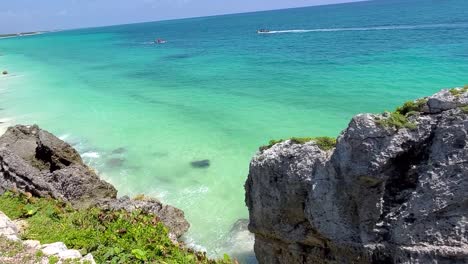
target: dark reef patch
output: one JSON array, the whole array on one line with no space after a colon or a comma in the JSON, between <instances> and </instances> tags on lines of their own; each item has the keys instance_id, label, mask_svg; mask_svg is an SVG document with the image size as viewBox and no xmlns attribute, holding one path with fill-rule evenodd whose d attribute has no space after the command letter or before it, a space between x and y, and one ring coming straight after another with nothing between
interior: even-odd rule
<instances>
[{"instance_id":1,"label":"dark reef patch","mask_svg":"<svg viewBox=\"0 0 468 264\"><path fill-rule=\"evenodd\" d=\"M210 160L205 159L205 160L194 161L190 163L193 168L206 168L210 166Z\"/></svg>"},{"instance_id":2,"label":"dark reef patch","mask_svg":"<svg viewBox=\"0 0 468 264\"><path fill-rule=\"evenodd\" d=\"M127 152L127 149L123 147L119 147L121 148L114 149L111 153L112 154L122 154Z\"/></svg>"},{"instance_id":3,"label":"dark reef patch","mask_svg":"<svg viewBox=\"0 0 468 264\"><path fill-rule=\"evenodd\" d=\"M167 152L153 152L151 155L158 158L167 157L169 156L169 153Z\"/></svg>"},{"instance_id":4,"label":"dark reef patch","mask_svg":"<svg viewBox=\"0 0 468 264\"><path fill-rule=\"evenodd\" d=\"M188 54L172 54L174 55L169 55L164 57L164 59L170 60L177 59L185 59L193 57L192 55Z\"/></svg>"},{"instance_id":5,"label":"dark reef patch","mask_svg":"<svg viewBox=\"0 0 468 264\"><path fill-rule=\"evenodd\" d=\"M106 161L106 166L108 166L110 168L118 168L122 167L125 161L124 159L120 158L112 158Z\"/></svg>"}]
</instances>

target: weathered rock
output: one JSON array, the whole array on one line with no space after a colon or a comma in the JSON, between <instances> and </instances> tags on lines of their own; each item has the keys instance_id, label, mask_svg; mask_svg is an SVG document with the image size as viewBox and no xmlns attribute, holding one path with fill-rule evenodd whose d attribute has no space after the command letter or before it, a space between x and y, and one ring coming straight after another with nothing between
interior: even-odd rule
<instances>
[{"instance_id":1,"label":"weathered rock","mask_svg":"<svg viewBox=\"0 0 468 264\"><path fill-rule=\"evenodd\" d=\"M288 141L276 145L257 154L251 162L249 175L246 185L246 201L250 214L250 229L256 236L255 250L259 263L466 263L468 259L468 237L467 232L468 194L468 114L459 107L468 105L468 92L455 96L450 91L442 91L429 98L420 115L413 115L408 119L416 125L416 129L398 129L379 125L376 119L383 116L364 114L354 117L345 131L339 136L336 148L329 152L322 151L312 142L301 145Z\"/></svg>"},{"instance_id":2,"label":"weathered rock","mask_svg":"<svg viewBox=\"0 0 468 264\"><path fill-rule=\"evenodd\" d=\"M77 259L82 258L82 257L81 253L77 250L72 249L68 249L63 251L62 251L57 254L57 256L61 259Z\"/></svg>"},{"instance_id":3,"label":"weathered rock","mask_svg":"<svg viewBox=\"0 0 468 264\"><path fill-rule=\"evenodd\" d=\"M118 199L110 199L102 201L99 206L105 209L112 210L123 210L131 212L137 209L147 213L151 213L155 215L169 228L170 232L174 234L177 238L181 236L188 231L190 225L184 217L184 212L177 208L168 205L164 205L159 201L157 199L145 197L137 200L125 196Z\"/></svg>"},{"instance_id":4,"label":"weathered rock","mask_svg":"<svg viewBox=\"0 0 468 264\"><path fill-rule=\"evenodd\" d=\"M41 245L41 249L45 256L57 255L61 252L66 251L68 250L67 246L62 242L56 242L54 243Z\"/></svg>"},{"instance_id":5,"label":"weathered rock","mask_svg":"<svg viewBox=\"0 0 468 264\"><path fill-rule=\"evenodd\" d=\"M94 264L96 263L94 259L92 254L88 253L90 254L88 254L81 259L81 263Z\"/></svg>"},{"instance_id":6,"label":"weathered rock","mask_svg":"<svg viewBox=\"0 0 468 264\"><path fill-rule=\"evenodd\" d=\"M41 247L40 241L36 240L25 240L24 242L23 240L23 245L29 248L38 249Z\"/></svg>"},{"instance_id":7,"label":"weathered rock","mask_svg":"<svg viewBox=\"0 0 468 264\"><path fill-rule=\"evenodd\" d=\"M49 196L62 199L70 202L78 207L84 207L94 203L99 199L116 197L116 191L113 186L103 181L90 169L85 165L77 152L68 144L46 131L40 129L36 126L18 126L10 127L0 139L0 175L3 179L0 183L0 192L11 189L16 189L31 193L37 196Z\"/></svg>"},{"instance_id":8,"label":"weathered rock","mask_svg":"<svg viewBox=\"0 0 468 264\"><path fill-rule=\"evenodd\" d=\"M18 230L16 226L13 221L12 221L2 212L0 212L0 236L6 237L8 239L17 241L18 240L19 240L18 234Z\"/></svg>"}]
</instances>

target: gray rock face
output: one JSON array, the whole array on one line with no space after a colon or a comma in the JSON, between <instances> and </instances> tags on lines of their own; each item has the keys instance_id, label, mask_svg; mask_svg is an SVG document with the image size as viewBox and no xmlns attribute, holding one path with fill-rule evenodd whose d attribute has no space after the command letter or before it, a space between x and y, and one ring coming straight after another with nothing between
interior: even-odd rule
<instances>
[{"instance_id":1,"label":"gray rock face","mask_svg":"<svg viewBox=\"0 0 468 264\"><path fill-rule=\"evenodd\" d=\"M97 205L110 210L126 210L131 211L138 209L157 215L170 230L175 237L179 237L187 231L189 227L182 210L163 204L154 199L141 201L131 200L127 198L116 199L117 191L112 185L100 179L93 170L84 164L78 152L65 142L59 139L50 133L35 126L24 126L18 125L10 128L0 138L0 194L8 190L15 189L41 197L51 197L70 202L77 208L86 208Z\"/></svg>"},{"instance_id":2,"label":"gray rock face","mask_svg":"<svg viewBox=\"0 0 468 264\"><path fill-rule=\"evenodd\" d=\"M381 115L362 114L354 117L347 128L338 138L336 148L328 152L322 151L312 142L301 145L286 141L261 152L252 159L246 187L246 201L250 214L249 230L256 234L255 252L260 263L464 263L468 263L468 113L459 107L468 105L468 92L454 95L448 91L442 91L429 98L419 114L410 116L409 121L417 125L415 129L384 127L377 122Z\"/></svg>"},{"instance_id":3,"label":"gray rock face","mask_svg":"<svg viewBox=\"0 0 468 264\"><path fill-rule=\"evenodd\" d=\"M16 241L19 240L19 234L18 229L14 222L9 219L4 213L0 211L0 236L6 237L7 239Z\"/></svg>"},{"instance_id":4,"label":"gray rock face","mask_svg":"<svg viewBox=\"0 0 468 264\"><path fill-rule=\"evenodd\" d=\"M68 201L78 207L85 207L95 203L99 199L116 197L117 192L113 186L103 181L89 168L85 165L77 152L69 145L46 131L40 129L36 126L15 126L8 129L4 135L0 137L0 175L3 179L0 183L0 191L15 189L31 193L38 196L50 196Z\"/></svg>"}]
</instances>

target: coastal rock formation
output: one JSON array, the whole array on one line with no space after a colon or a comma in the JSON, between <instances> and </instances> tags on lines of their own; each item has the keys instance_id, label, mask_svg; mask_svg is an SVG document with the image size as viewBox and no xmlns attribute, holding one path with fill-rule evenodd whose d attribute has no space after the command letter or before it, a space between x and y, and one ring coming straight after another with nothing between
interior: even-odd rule
<instances>
[{"instance_id":1,"label":"coastal rock formation","mask_svg":"<svg viewBox=\"0 0 468 264\"><path fill-rule=\"evenodd\" d=\"M112 185L100 179L96 173L83 162L78 152L65 142L35 125L31 126L18 125L10 128L0 138L0 194L8 190L19 190L40 197L50 197L70 202L75 208L85 208L96 205L111 210L118 210L122 209L130 211L136 209L155 214L170 230L172 236L179 237L185 233L189 227L182 210L166 205L154 199L138 201L125 198L116 199L117 191Z\"/></svg>"},{"instance_id":2,"label":"coastal rock formation","mask_svg":"<svg viewBox=\"0 0 468 264\"><path fill-rule=\"evenodd\" d=\"M164 205L156 199L148 197L143 197L139 199L131 199L126 196L124 196L118 199L110 199L104 200L100 202L99 206L105 209L112 210L123 210L131 212L137 209L147 213L151 213L155 215L159 216L160 220L169 228L173 236L171 239L176 243L177 238L183 235L190 227L189 223L185 220L183 211L177 208L168 205Z\"/></svg>"},{"instance_id":3,"label":"coastal rock formation","mask_svg":"<svg viewBox=\"0 0 468 264\"><path fill-rule=\"evenodd\" d=\"M336 148L330 151L321 150L313 141L303 144L297 144L289 140L275 145L258 153L251 161L249 175L246 185L246 201L250 214L249 230L255 234L255 250L259 263L468 263L468 195L468 87L449 90L444 90L430 97L407 104L396 113L383 115L361 114L354 117L345 131L338 137Z\"/></svg>"},{"instance_id":4,"label":"coastal rock formation","mask_svg":"<svg viewBox=\"0 0 468 264\"><path fill-rule=\"evenodd\" d=\"M3 179L0 183L0 191L11 189L16 189L39 196L49 196L71 202L78 207L85 207L91 205L100 199L107 198L115 198L117 193L114 187L108 183L103 181L88 167L84 164L78 152L69 145L46 131L40 129L36 126L19 126L10 127L0 139L0 175Z\"/></svg>"}]
</instances>

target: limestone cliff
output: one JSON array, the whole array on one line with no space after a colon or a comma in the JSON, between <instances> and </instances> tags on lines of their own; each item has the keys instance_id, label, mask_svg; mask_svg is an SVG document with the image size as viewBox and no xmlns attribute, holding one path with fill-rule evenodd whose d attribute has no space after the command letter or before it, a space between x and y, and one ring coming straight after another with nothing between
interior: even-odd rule
<instances>
[{"instance_id":1,"label":"limestone cliff","mask_svg":"<svg viewBox=\"0 0 468 264\"><path fill-rule=\"evenodd\" d=\"M460 88L451 90L444 90L430 97L406 104L395 113L382 115L362 114L355 116L338 138L336 148L330 151L324 151L313 141L303 144L297 144L291 140L276 144L270 148L261 150L251 161L249 175L246 184L246 201L250 214L249 230L255 234L255 253L260 263L270 264L281 263L468 263L468 238L467 234L468 210L468 88Z\"/></svg>"}]
</instances>

